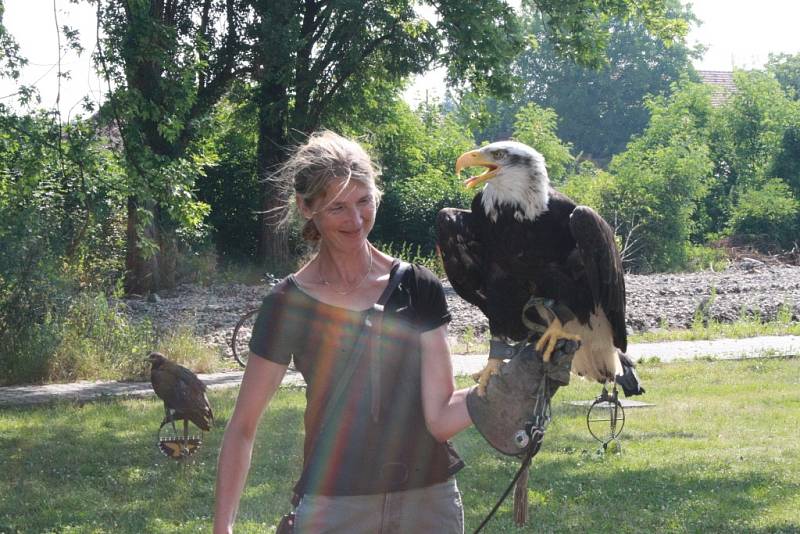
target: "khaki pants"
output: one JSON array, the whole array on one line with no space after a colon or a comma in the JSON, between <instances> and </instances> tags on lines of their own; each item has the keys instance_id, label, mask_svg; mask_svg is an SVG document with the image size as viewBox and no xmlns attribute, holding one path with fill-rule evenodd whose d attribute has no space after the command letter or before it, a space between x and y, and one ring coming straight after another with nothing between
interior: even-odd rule
<instances>
[{"instance_id":1,"label":"khaki pants","mask_svg":"<svg viewBox=\"0 0 800 534\"><path fill-rule=\"evenodd\" d=\"M418 489L374 495L340 496L304 495L296 511L295 534L422 534L426 533L447 534L464 534L463 506L455 479L451 479L445 482Z\"/></svg>"}]
</instances>

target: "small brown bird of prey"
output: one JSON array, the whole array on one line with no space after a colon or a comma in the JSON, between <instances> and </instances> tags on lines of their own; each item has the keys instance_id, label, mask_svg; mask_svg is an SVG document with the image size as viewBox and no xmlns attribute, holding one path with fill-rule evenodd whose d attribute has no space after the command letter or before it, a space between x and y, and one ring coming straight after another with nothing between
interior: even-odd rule
<instances>
[{"instance_id":1,"label":"small brown bird of prey","mask_svg":"<svg viewBox=\"0 0 800 534\"><path fill-rule=\"evenodd\" d=\"M176 457L189 455L193 450L187 450L190 443L188 435L188 421L205 431L209 431L213 423L213 413L206 395L206 386L192 371L167 359L164 355L157 352L151 352L147 359L151 365L150 379L154 392L164 402L165 414L161 427L170 422L176 433L175 420L184 420L183 448L176 455L164 450L164 443L161 447L165 454ZM199 440L195 440L195 445L199 445Z\"/></svg>"}]
</instances>

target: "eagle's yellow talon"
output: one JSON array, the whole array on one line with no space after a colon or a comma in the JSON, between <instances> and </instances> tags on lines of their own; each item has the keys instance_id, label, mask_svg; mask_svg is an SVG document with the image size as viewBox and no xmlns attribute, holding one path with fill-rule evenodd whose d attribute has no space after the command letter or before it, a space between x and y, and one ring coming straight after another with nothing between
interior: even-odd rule
<instances>
[{"instance_id":1,"label":"eagle's yellow talon","mask_svg":"<svg viewBox=\"0 0 800 534\"><path fill-rule=\"evenodd\" d=\"M558 340L563 339L567 339L576 341L580 341L580 337L576 335L570 334L563 330L560 320L554 319L539 339L535 346L536 350L542 354L542 361L549 362Z\"/></svg>"},{"instance_id":2,"label":"eagle's yellow talon","mask_svg":"<svg viewBox=\"0 0 800 534\"><path fill-rule=\"evenodd\" d=\"M499 371L504 361L497 359L489 359L483 370L472 375L473 379L478 382L477 393L479 397L485 397L488 383L491 376L499 374Z\"/></svg>"}]
</instances>

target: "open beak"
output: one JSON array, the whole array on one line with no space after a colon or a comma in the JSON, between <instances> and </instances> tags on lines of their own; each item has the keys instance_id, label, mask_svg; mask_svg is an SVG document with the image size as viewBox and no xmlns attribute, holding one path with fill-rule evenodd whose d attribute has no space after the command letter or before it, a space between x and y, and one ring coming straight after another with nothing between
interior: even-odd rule
<instances>
[{"instance_id":1,"label":"open beak","mask_svg":"<svg viewBox=\"0 0 800 534\"><path fill-rule=\"evenodd\" d=\"M499 171L499 167L495 162L487 160L480 150L474 150L463 154L457 159L455 168L458 176L462 169L472 167L485 167L489 169L482 174L471 177L464 181L464 185L468 188L473 188L481 184L494 177Z\"/></svg>"}]
</instances>

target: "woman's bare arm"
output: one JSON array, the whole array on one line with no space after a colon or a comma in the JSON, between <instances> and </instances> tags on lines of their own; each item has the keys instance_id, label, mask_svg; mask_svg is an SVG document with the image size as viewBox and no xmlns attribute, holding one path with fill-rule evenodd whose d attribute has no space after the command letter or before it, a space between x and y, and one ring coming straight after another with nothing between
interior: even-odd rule
<instances>
[{"instance_id":1,"label":"woman's bare arm","mask_svg":"<svg viewBox=\"0 0 800 534\"><path fill-rule=\"evenodd\" d=\"M447 342L447 327L444 325L436 329L421 334L422 371L422 396L423 408L426 424L432 435L439 441L444 441L472 424L466 405L466 396L469 389L456 390L449 346Z\"/></svg>"},{"instance_id":2,"label":"woman's bare arm","mask_svg":"<svg viewBox=\"0 0 800 534\"><path fill-rule=\"evenodd\" d=\"M277 364L255 355L250 355L234 410L225 432L218 461L215 497L214 524L214 534L229 534L233 532L233 527L239 502L250 466L253 444L258 423L264 410L279 387L288 366Z\"/></svg>"}]
</instances>

